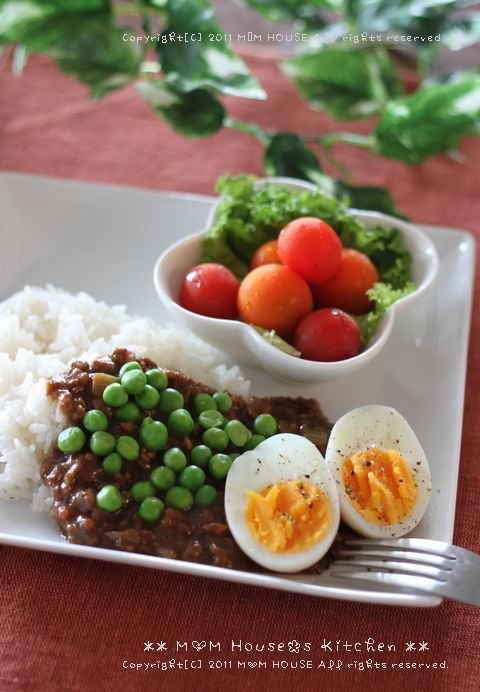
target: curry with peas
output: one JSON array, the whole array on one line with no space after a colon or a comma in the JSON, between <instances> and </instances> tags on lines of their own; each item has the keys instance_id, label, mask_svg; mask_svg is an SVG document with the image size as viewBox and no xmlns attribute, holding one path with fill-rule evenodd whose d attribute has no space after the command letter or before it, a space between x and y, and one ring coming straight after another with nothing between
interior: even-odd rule
<instances>
[{"instance_id":1,"label":"curry with peas","mask_svg":"<svg viewBox=\"0 0 480 692\"><path fill-rule=\"evenodd\" d=\"M42 479L50 487L53 497L51 513L68 542L233 568L258 571L258 567L245 556L233 540L226 522L223 497L225 479L234 458L277 432L294 432L310 437L323 454L331 426L314 399L281 397L245 399L213 390L189 379L180 373L160 368L152 361L124 349L117 349L110 355L89 362L75 361L68 371L48 380L47 394L58 400L68 423L41 468ZM314 569L321 572L321 562Z\"/></svg>"}]
</instances>

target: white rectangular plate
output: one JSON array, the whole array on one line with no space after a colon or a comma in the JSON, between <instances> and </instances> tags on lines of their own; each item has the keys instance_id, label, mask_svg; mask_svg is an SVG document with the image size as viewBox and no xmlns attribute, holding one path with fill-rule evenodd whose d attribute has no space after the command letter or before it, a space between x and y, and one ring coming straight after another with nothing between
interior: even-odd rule
<instances>
[{"instance_id":1,"label":"white rectangular plate","mask_svg":"<svg viewBox=\"0 0 480 692\"><path fill-rule=\"evenodd\" d=\"M173 241L202 229L213 199L205 197L139 190L5 173L0 173L0 242L0 301L27 285L43 286L49 283L71 291L83 290L112 304L126 304L130 312L147 315L159 321L167 319L153 289L152 274L155 258ZM425 225L423 229L435 243L440 257L440 271L434 287L404 314L398 315L389 344L372 363L351 377L317 386L298 386L276 382L259 370L243 368L255 394L316 396L331 421L358 405L376 403L394 406L409 420L424 448L431 466L434 491L426 516L413 535L445 541L452 540L458 475L474 262L474 241L467 232ZM441 602L439 598L363 587L323 574L319 576L300 575L290 576L248 573L141 555L67 544L59 535L56 524L46 515L33 515L28 504L0 501L0 542L25 547L244 583L326 597L396 605L433 606ZM108 257L115 269L110 271Z\"/></svg>"}]
</instances>

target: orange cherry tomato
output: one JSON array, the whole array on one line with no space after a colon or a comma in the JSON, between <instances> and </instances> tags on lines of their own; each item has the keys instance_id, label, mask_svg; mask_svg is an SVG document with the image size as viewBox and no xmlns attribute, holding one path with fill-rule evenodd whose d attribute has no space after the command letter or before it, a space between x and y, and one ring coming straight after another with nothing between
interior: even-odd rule
<instances>
[{"instance_id":1,"label":"orange cherry tomato","mask_svg":"<svg viewBox=\"0 0 480 692\"><path fill-rule=\"evenodd\" d=\"M326 280L335 273L340 263L342 247L341 240L332 228L321 219L313 217L301 217L287 224L280 233L278 240L278 255L281 262L304 278L307 282L315 284Z\"/></svg>"},{"instance_id":2,"label":"orange cherry tomato","mask_svg":"<svg viewBox=\"0 0 480 692\"><path fill-rule=\"evenodd\" d=\"M379 279L378 272L374 265L366 255L355 249L343 249L340 265L334 275L323 283L316 285L312 285L312 292L318 307L335 307L349 313L362 314L370 309L371 303L366 293Z\"/></svg>"},{"instance_id":3,"label":"orange cherry tomato","mask_svg":"<svg viewBox=\"0 0 480 692\"><path fill-rule=\"evenodd\" d=\"M240 286L237 304L240 318L245 322L276 331L280 336L284 337L291 334L300 320L312 311L313 307L312 295L308 284L297 274L287 267L280 264L265 264L251 271L243 280Z\"/></svg>"},{"instance_id":4,"label":"orange cherry tomato","mask_svg":"<svg viewBox=\"0 0 480 692\"><path fill-rule=\"evenodd\" d=\"M272 240L268 241L257 248L251 260L250 269L254 269L265 264L280 263L277 251L278 242L276 238Z\"/></svg>"}]
</instances>

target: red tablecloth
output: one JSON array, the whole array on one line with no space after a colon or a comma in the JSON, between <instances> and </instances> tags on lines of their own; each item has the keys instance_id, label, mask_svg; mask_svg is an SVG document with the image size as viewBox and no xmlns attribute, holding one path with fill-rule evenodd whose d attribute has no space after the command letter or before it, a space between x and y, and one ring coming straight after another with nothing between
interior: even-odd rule
<instances>
[{"instance_id":1,"label":"red tablecloth","mask_svg":"<svg viewBox=\"0 0 480 692\"><path fill-rule=\"evenodd\" d=\"M480 686L480 610L446 601L437 609L403 609L325 600L232 584L0 546L0 690L170 690L259 689L390 690L478 690ZM212 194L215 178L224 171L261 173L261 147L244 135L227 131L194 144L176 135L153 115L131 87L94 104L88 101L85 88L61 74L45 59L33 58L21 79L12 78L4 61L0 68L0 169L161 189ZM469 139L460 147L468 159L462 166L442 155L412 170L344 147L340 152L360 182L385 185L392 190L400 208L414 220L466 228L478 236L480 140ZM480 412L476 398L480 387L479 318L473 317L455 534L455 541L480 553L479 523L480 503L480 466L476 460L480 443ZM248 55L249 64L269 93L269 100L261 104L229 99L228 106L237 117L255 120L268 127L310 132L334 130L332 122L305 107L268 54ZM202 668L135 670L135 665L173 660L201 661ZM368 662L436 663L446 667L381 669L368 667ZM280 668L279 661L334 662L335 669ZM246 652L245 643L284 645L284 651ZM221 649L195 651L192 642L221 642ZM385 645L385 651L368 651L366 640ZM189 651L176 650L176 642L189 642ZM237 669L236 659L245 660L247 668ZM167 651L157 651L157 643L166 642ZM210 661L219 661L220 669L209 669ZM287 648L308 647L298 655ZM154 650L143 650L149 641ZM321 645L330 641L331 651ZM254 664L265 660L266 668Z\"/></svg>"}]
</instances>

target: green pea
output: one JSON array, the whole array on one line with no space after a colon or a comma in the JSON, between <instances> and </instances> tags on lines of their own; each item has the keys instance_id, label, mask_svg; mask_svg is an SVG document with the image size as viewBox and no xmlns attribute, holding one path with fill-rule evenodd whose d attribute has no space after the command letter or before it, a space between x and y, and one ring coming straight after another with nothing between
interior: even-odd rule
<instances>
[{"instance_id":1,"label":"green pea","mask_svg":"<svg viewBox=\"0 0 480 692\"><path fill-rule=\"evenodd\" d=\"M135 361L131 361L126 363L120 368L119 375L121 377L127 372L135 370L142 370L142 369L141 365L137 362Z\"/></svg>"},{"instance_id":2,"label":"green pea","mask_svg":"<svg viewBox=\"0 0 480 692\"><path fill-rule=\"evenodd\" d=\"M84 417L82 421L84 426L88 431L93 433L97 431L106 431L108 428L108 419L104 412L98 409L94 409L87 412Z\"/></svg>"},{"instance_id":3,"label":"green pea","mask_svg":"<svg viewBox=\"0 0 480 692\"><path fill-rule=\"evenodd\" d=\"M145 371L146 376L148 384L158 390L164 390L168 385L168 379L165 371L161 369L156 368Z\"/></svg>"},{"instance_id":4,"label":"green pea","mask_svg":"<svg viewBox=\"0 0 480 692\"><path fill-rule=\"evenodd\" d=\"M232 464L232 458L228 455L219 453L211 457L208 464L208 468L210 473L214 478L219 479L224 479L227 475L230 468Z\"/></svg>"},{"instance_id":5,"label":"green pea","mask_svg":"<svg viewBox=\"0 0 480 692\"><path fill-rule=\"evenodd\" d=\"M193 492L199 489L205 483L206 477L205 472L201 468L194 465L189 465L179 474L178 481L179 485L188 489Z\"/></svg>"},{"instance_id":6,"label":"green pea","mask_svg":"<svg viewBox=\"0 0 480 692\"><path fill-rule=\"evenodd\" d=\"M145 410L149 410L153 409L159 404L160 396L159 392L152 386L147 384L141 393L135 396L135 400L137 404L140 408Z\"/></svg>"},{"instance_id":7,"label":"green pea","mask_svg":"<svg viewBox=\"0 0 480 692\"><path fill-rule=\"evenodd\" d=\"M266 439L265 436L258 434L253 434L249 439L244 447L245 450L251 450L253 449Z\"/></svg>"},{"instance_id":8,"label":"green pea","mask_svg":"<svg viewBox=\"0 0 480 692\"><path fill-rule=\"evenodd\" d=\"M156 497L146 497L142 502L139 507L138 511L139 515L144 521L151 522L155 522L159 520L163 514L165 509L165 506L162 500Z\"/></svg>"},{"instance_id":9,"label":"green pea","mask_svg":"<svg viewBox=\"0 0 480 692\"><path fill-rule=\"evenodd\" d=\"M209 447L205 445L198 445L193 447L191 451L190 456L191 463L199 467L204 468L208 465L208 461L211 457L213 453Z\"/></svg>"},{"instance_id":10,"label":"green pea","mask_svg":"<svg viewBox=\"0 0 480 692\"><path fill-rule=\"evenodd\" d=\"M188 509L192 506L194 501L192 493L186 488L179 486L174 486L166 492L165 501L167 506L177 509Z\"/></svg>"},{"instance_id":11,"label":"green pea","mask_svg":"<svg viewBox=\"0 0 480 692\"><path fill-rule=\"evenodd\" d=\"M241 456L241 453L239 452L231 452L233 453L229 453L230 459L231 457L232 463L237 457Z\"/></svg>"},{"instance_id":12,"label":"green pea","mask_svg":"<svg viewBox=\"0 0 480 692\"><path fill-rule=\"evenodd\" d=\"M168 431L163 422L154 420L149 417L143 420L139 430L139 439L142 446L148 449L157 451L165 448L168 440Z\"/></svg>"},{"instance_id":13,"label":"green pea","mask_svg":"<svg viewBox=\"0 0 480 692\"><path fill-rule=\"evenodd\" d=\"M131 395L139 395L144 389L147 382L146 376L143 370L134 369L136 370L130 370L123 374L121 378L121 384L127 393Z\"/></svg>"},{"instance_id":14,"label":"green pea","mask_svg":"<svg viewBox=\"0 0 480 692\"><path fill-rule=\"evenodd\" d=\"M124 459L131 461L137 460L140 452L140 448L139 444L136 439L130 436L126 435L122 435L117 439L116 448L117 453Z\"/></svg>"},{"instance_id":15,"label":"green pea","mask_svg":"<svg viewBox=\"0 0 480 692\"><path fill-rule=\"evenodd\" d=\"M196 505L203 506L208 506L212 505L215 501L217 497L217 491L215 487L211 485L206 484L199 488L196 492L194 496L194 501Z\"/></svg>"},{"instance_id":16,"label":"green pea","mask_svg":"<svg viewBox=\"0 0 480 692\"><path fill-rule=\"evenodd\" d=\"M60 433L57 442L58 448L63 452L67 454L72 454L81 450L86 442L86 438L85 434L81 428L74 426L67 428Z\"/></svg>"},{"instance_id":17,"label":"green pea","mask_svg":"<svg viewBox=\"0 0 480 692\"><path fill-rule=\"evenodd\" d=\"M215 428L210 428L204 432L202 436L202 440L205 444L213 449L220 450L224 450L228 447L229 443L229 437L225 431L214 427Z\"/></svg>"},{"instance_id":18,"label":"green pea","mask_svg":"<svg viewBox=\"0 0 480 692\"><path fill-rule=\"evenodd\" d=\"M97 431L91 435L89 446L92 452L98 456L105 457L115 450L116 440L112 434L104 431Z\"/></svg>"},{"instance_id":19,"label":"green pea","mask_svg":"<svg viewBox=\"0 0 480 692\"><path fill-rule=\"evenodd\" d=\"M233 403L231 397L227 393L223 392L217 392L212 396L215 402L219 411L223 413L227 413L231 408Z\"/></svg>"},{"instance_id":20,"label":"green pea","mask_svg":"<svg viewBox=\"0 0 480 692\"><path fill-rule=\"evenodd\" d=\"M209 410L217 410L217 404L215 401L214 397L209 394L205 393L200 393L194 396L193 403L193 410L197 416L204 411Z\"/></svg>"},{"instance_id":21,"label":"green pea","mask_svg":"<svg viewBox=\"0 0 480 692\"><path fill-rule=\"evenodd\" d=\"M155 468L150 475L150 480L157 489L162 490L167 490L175 485L176 481L176 476L175 472L171 468L164 466L160 466Z\"/></svg>"},{"instance_id":22,"label":"green pea","mask_svg":"<svg viewBox=\"0 0 480 692\"><path fill-rule=\"evenodd\" d=\"M115 408L122 406L127 403L128 399L128 394L125 390L120 383L113 383L108 385L103 392L103 401L109 406Z\"/></svg>"},{"instance_id":23,"label":"green pea","mask_svg":"<svg viewBox=\"0 0 480 692\"><path fill-rule=\"evenodd\" d=\"M206 429L215 427L219 428L223 426L224 422L224 417L219 411L210 409L212 410L205 410L200 413L198 420L201 426Z\"/></svg>"},{"instance_id":24,"label":"green pea","mask_svg":"<svg viewBox=\"0 0 480 692\"><path fill-rule=\"evenodd\" d=\"M180 408L173 411L169 414L167 423L170 430L177 435L188 435L192 433L195 425L192 417L188 410Z\"/></svg>"},{"instance_id":25,"label":"green pea","mask_svg":"<svg viewBox=\"0 0 480 692\"><path fill-rule=\"evenodd\" d=\"M97 493L96 500L98 506L104 510L112 513L117 511L124 505L124 499L118 488L112 485L106 485Z\"/></svg>"},{"instance_id":26,"label":"green pea","mask_svg":"<svg viewBox=\"0 0 480 692\"><path fill-rule=\"evenodd\" d=\"M250 431L248 429L241 421L237 420L231 420L226 424L224 429L228 436L231 442L237 447L243 447L247 442L251 435Z\"/></svg>"},{"instance_id":27,"label":"green pea","mask_svg":"<svg viewBox=\"0 0 480 692\"><path fill-rule=\"evenodd\" d=\"M130 492L134 501L140 503L146 498L151 497L155 495L155 488L150 481L145 480L143 481L138 481L130 488Z\"/></svg>"},{"instance_id":28,"label":"green pea","mask_svg":"<svg viewBox=\"0 0 480 692\"><path fill-rule=\"evenodd\" d=\"M121 471L123 461L121 457L118 453L114 452L109 454L103 459L102 464L102 468L106 474L113 475Z\"/></svg>"},{"instance_id":29,"label":"green pea","mask_svg":"<svg viewBox=\"0 0 480 692\"><path fill-rule=\"evenodd\" d=\"M180 473L184 469L187 464L187 460L185 455L183 451L179 448L174 447L167 450L164 455L163 460L164 465L172 469L176 473Z\"/></svg>"},{"instance_id":30,"label":"green pea","mask_svg":"<svg viewBox=\"0 0 480 692\"><path fill-rule=\"evenodd\" d=\"M175 389L171 388L165 388L160 394L159 408L161 412L167 415L173 411L177 409L184 409L184 398L182 394Z\"/></svg>"},{"instance_id":31,"label":"green pea","mask_svg":"<svg viewBox=\"0 0 480 692\"><path fill-rule=\"evenodd\" d=\"M253 424L253 429L254 433L264 436L265 438L274 435L277 431L277 421L271 414L265 413L266 414L261 414L256 417Z\"/></svg>"},{"instance_id":32,"label":"green pea","mask_svg":"<svg viewBox=\"0 0 480 692\"><path fill-rule=\"evenodd\" d=\"M127 403L120 407L115 410L115 415L118 420L122 421L126 421L135 422L139 420L140 416L140 409L136 403L132 401L128 401Z\"/></svg>"}]
</instances>

